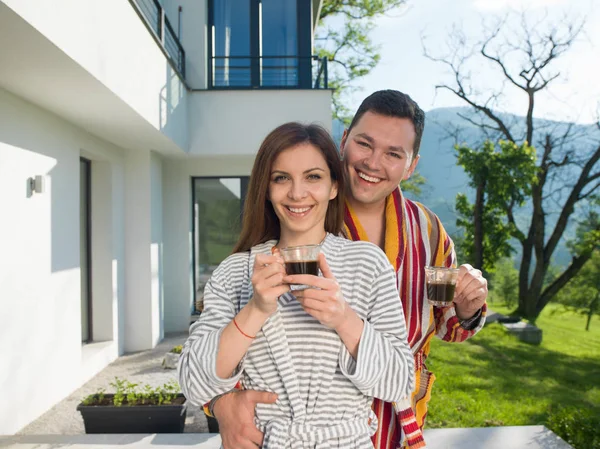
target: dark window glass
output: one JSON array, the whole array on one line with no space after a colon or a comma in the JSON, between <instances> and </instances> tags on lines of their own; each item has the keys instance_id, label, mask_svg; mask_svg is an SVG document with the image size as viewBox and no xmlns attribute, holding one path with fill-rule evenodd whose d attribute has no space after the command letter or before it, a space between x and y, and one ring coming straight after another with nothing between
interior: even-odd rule
<instances>
[{"instance_id":1,"label":"dark window glass","mask_svg":"<svg viewBox=\"0 0 600 449\"><path fill-rule=\"evenodd\" d=\"M239 237L244 198L245 198L248 181L248 177L239 177L235 178L193 178L194 247L195 306L195 310L201 310L204 290L206 283L215 269L224 259L230 255Z\"/></svg>"},{"instance_id":2,"label":"dark window glass","mask_svg":"<svg viewBox=\"0 0 600 449\"><path fill-rule=\"evenodd\" d=\"M244 58L250 56L250 0L214 0L213 5L213 44L214 48L213 75L213 84L218 87L237 86L248 86L250 82L250 58Z\"/></svg>"},{"instance_id":3,"label":"dark window glass","mask_svg":"<svg viewBox=\"0 0 600 449\"><path fill-rule=\"evenodd\" d=\"M297 36L297 10L296 0L262 0L261 34L261 57L263 55L261 71L261 86L296 86L298 82L298 66L297 51L298 47Z\"/></svg>"}]
</instances>

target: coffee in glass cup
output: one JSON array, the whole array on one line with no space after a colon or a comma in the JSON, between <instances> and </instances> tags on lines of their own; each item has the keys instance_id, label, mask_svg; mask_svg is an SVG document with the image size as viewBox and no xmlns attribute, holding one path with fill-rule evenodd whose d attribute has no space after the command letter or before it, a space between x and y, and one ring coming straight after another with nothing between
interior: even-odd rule
<instances>
[{"instance_id":1,"label":"coffee in glass cup","mask_svg":"<svg viewBox=\"0 0 600 449\"><path fill-rule=\"evenodd\" d=\"M425 266L425 271L427 295L429 304L439 307L445 307L451 305L453 301L459 269L455 268Z\"/></svg>"},{"instance_id":2,"label":"coffee in glass cup","mask_svg":"<svg viewBox=\"0 0 600 449\"><path fill-rule=\"evenodd\" d=\"M284 261L286 272L288 275L307 274L318 276L319 270L318 256L320 252L320 245L305 245L301 246L289 247L279 250Z\"/></svg>"}]
</instances>

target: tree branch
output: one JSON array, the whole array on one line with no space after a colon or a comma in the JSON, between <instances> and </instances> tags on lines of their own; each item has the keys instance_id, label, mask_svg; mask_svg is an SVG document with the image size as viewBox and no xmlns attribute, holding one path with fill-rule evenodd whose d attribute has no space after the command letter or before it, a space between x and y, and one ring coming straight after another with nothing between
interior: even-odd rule
<instances>
[{"instance_id":1,"label":"tree branch","mask_svg":"<svg viewBox=\"0 0 600 449\"><path fill-rule=\"evenodd\" d=\"M590 173L600 159L600 145L594 152L583 168L577 181L564 205L550 238L544 250L544 257L549 260L555 249L558 242L563 234L568 222L569 217L573 213L575 204L579 201L580 194L586 186L600 175L599 173L594 174L592 179L590 179Z\"/></svg>"},{"instance_id":2,"label":"tree branch","mask_svg":"<svg viewBox=\"0 0 600 449\"><path fill-rule=\"evenodd\" d=\"M573 258L568 268L546 288L543 291L537 304L537 313L541 312L548 303L556 294L561 289L575 276L576 276L585 264L592 256L592 251L590 251Z\"/></svg>"}]
</instances>

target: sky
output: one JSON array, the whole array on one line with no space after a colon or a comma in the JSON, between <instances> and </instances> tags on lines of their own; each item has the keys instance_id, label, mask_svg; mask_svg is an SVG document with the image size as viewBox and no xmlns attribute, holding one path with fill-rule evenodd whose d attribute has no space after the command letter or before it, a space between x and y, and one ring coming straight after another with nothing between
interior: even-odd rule
<instances>
[{"instance_id":1,"label":"sky","mask_svg":"<svg viewBox=\"0 0 600 449\"><path fill-rule=\"evenodd\" d=\"M456 26L472 39L480 39L483 35L482 26L489 26L494 17L504 16L510 11L526 11L528 15L538 21L561 19L568 17L585 20L585 28L572 48L556 61L555 69L561 72L561 79L554 82L550 92L537 97L534 115L548 119L574 121L581 123L592 123L600 110L600 0L407 0L407 5L378 19L371 35L373 41L381 46L381 60L378 66L357 84L362 90L349 97L348 105L355 111L361 100L373 91L386 88L397 89L410 95L425 111L439 107L466 106L463 102L452 94L439 90L436 95L435 85L451 79L443 65L429 60L423 55L423 38L430 52L438 55L443 53L449 30ZM522 91L506 86L505 94L498 105L497 109L524 115L527 107L526 100ZM485 86L499 86L504 81L491 70L491 63L480 63L472 68L473 79L485 93Z\"/></svg>"}]
</instances>

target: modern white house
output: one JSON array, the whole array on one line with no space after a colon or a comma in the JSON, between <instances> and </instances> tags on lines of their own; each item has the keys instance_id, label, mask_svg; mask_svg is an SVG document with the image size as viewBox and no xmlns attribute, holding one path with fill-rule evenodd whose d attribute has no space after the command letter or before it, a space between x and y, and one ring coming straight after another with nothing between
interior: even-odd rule
<instances>
[{"instance_id":1,"label":"modern white house","mask_svg":"<svg viewBox=\"0 0 600 449\"><path fill-rule=\"evenodd\" d=\"M262 139L273 128L286 121L316 122L331 130L331 91L327 89L326 62L312 57L312 42L321 0L0 0L0 399L0 434L14 434L88 380L123 353L153 348L168 332L186 331L204 280L230 250L237 236L241 207L254 156Z\"/></svg>"}]
</instances>

